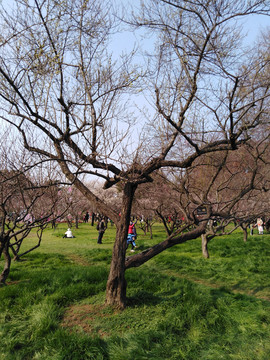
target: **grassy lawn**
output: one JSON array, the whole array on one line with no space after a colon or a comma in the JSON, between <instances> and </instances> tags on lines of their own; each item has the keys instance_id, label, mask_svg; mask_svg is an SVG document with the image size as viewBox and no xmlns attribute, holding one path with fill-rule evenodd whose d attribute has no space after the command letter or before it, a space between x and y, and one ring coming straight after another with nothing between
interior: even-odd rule
<instances>
[{"instance_id":1,"label":"grassy lawn","mask_svg":"<svg viewBox=\"0 0 270 360\"><path fill-rule=\"evenodd\" d=\"M210 259L202 258L200 238L168 250L137 269L131 269L126 272L128 307L122 312L104 306L106 282L110 264L111 252L114 240L115 228L110 226L105 233L102 246L97 244L97 230L89 224L80 224L79 229L71 228L76 238L72 239L61 238L68 227L61 223L56 230L46 229L41 246L18 263L13 263L7 287L0 287L0 360L57 359L79 360L91 359L134 360L152 359L217 360L227 359L240 360L270 360L270 233L260 236L256 234L244 243L241 231L230 236L213 239L209 245ZM152 240L138 230L137 251L142 250L166 237L161 225L155 224ZM25 248L35 243L35 238L30 236L25 243Z\"/></svg>"}]
</instances>

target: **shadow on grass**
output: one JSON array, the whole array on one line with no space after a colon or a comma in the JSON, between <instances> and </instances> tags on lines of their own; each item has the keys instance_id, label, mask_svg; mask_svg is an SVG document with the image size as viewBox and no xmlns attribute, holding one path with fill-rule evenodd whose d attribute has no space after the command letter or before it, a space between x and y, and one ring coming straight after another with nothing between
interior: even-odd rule
<instances>
[{"instance_id":1,"label":"shadow on grass","mask_svg":"<svg viewBox=\"0 0 270 360\"><path fill-rule=\"evenodd\" d=\"M244 281L239 281L238 283L231 287L231 288L233 292L244 293L248 296L253 296L259 299L270 301L270 296L267 296L267 292L268 294L269 292L269 286L258 286L251 290L250 291L245 288L246 282ZM266 294L266 295L260 296L260 293Z\"/></svg>"},{"instance_id":2,"label":"shadow on grass","mask_svg":"<svg viewBox=\"0 0 270 360\"><path fill-rule=\"evenodd\" d=\"M252 294L249 295L249 294L244 293L236 292L231 289L229 289L226 287L221 287L217 289L211 289L210 292L212 298L215 302L220 299L226 297L228 297L243 301L253 302L257 302L258 300L257 298L252 296Z\"/></svg>"},{"instance_id":3,"label":"shadow on grass","mask_svg":"<svg viewBox=\"0 0 270 360\"><path fill-rule=\"evenodd\" d=\"M160 296L158 296L152 293L144 291L140 291L133 296L128 297L127 300L127 306L133 308L142 305L157 305L163 302L164 302L164 298Z\"/></svg>"},{"instance_id":4,"label":"shadow on grass","mask_svg":"<svg viewBox=\"0 0 270 360\"><path fill-rule=\"evenodd\" d=\"M139 253L144 251L145 250L149 249L151 247L148 243L147 245L140 245L136 247L135 252L135 253ZM126 252L128 256L130 253L130 257L132 255L131 251L131 247L128 247L127 251Z\"/></svg>"}]
</instances>

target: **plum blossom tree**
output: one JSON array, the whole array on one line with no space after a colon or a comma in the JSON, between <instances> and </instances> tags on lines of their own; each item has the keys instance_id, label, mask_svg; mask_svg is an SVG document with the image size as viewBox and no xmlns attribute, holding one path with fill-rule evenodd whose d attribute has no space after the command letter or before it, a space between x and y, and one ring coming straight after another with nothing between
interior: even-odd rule
<instances>
[{"instance_id":1,"label":"plum blossom tree","mask_svg":"<svg viewBox=\"0 0 270 360\"><path fill-rule=\"evenodd\" d=\"M265 81L259 75L258 62L250 61L247 69L240 64L246 64L247 56L241 49L237 19L252 14L269 14L269 2L261 0L230 2L226 0L216 1L204 1L148 0L142 3L141 12L132 23L138 27L150 30L156 43L150 67L143 71L134 65L134 50L125 57L122 53L116 61L108 51L110 38L116 30L111 1L94 1L77 0L66 2L32 0L2 2L0 20L2 28L0 54L0 95L1 119L13 125L24 142L24 146L34 157L55 163L67 182L78 190L102 213L107 215L116 225L116 234L106 292L106 304L123 308L126 304L126 269L140 265L167 248L199 236L205 232L207 221L212 215L212 206L207 206L207 214L198 223L193 216L193 222L196 226L184 233L179 232L171 235L168 239L139 254L126 258L126 239L134 196L138 187L147 182L152 182L152 175L162 168L180 169L185 173L191 172L195 161L206 154L235 151L239 145L249 140L251 131L261 126L269 91ZM137 142L133 126L134 117L130 107L125 106L127 100L138 97L138 91L143 91L147 97L154 100L152 104L155 110L150 122L143 115L136 129L141 132ZM109 189L122 183L121 214L94 193L85 180L90 174L103 181L103 189ZM267 60L260 58L260 70L266 68Z\"/></svg>"}]
</instances>

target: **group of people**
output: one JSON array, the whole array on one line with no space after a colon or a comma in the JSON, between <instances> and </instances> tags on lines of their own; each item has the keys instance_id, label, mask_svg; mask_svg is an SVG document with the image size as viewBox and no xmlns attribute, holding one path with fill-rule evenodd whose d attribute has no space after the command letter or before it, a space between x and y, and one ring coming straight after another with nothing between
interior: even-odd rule
<instances>
[{"instance_id":1,"label":"group of people","mask_svg":"<svg viewBox=\"0 0 270 360\"><path fill-rule=\"evenodd\" d=\"M260 218L257 219L257 224L259 235L263 235L263 227L264 223L262 219Z\"/></svg>"},{"instance_id":2,"label":"group of people","mask_svg":"<svg viewBox=\"0 0 270 360\"><path fill-rule=\"evenodd\" d=\"M137 238L137 234L135 224L136 226L137 221L137 219L135 222L131 221L130 222L128 230L128 234L127 238L126 249L128 249L128 247L131 243L131 250L129 251L133 252L136 250L133 250L137 247L135 241ZM103 236L107 228L107 223L106 223L104 218L103 217L98 220L96 229L98 230L98 237L97 242L98 244L102 244L102 242ZM64 238L75 238L70 228L68 228L63 237ZM89 218L89 213L86 213L85 217L84 218L84 222L88 222Z\"/></svg>"},{"instance_id":3,"label":"group of people","mask_svg":"<svg viewBox=\"0 0 270 360\"><path fill-rule=\"evenodd\" d=\"M253 235L253 230L257 225L259 235L263 235L264 227L264 220L262 218L258 218L256 222L256 224L252 225L251 223L250 228L250 234Z\"/></svg>"},{"instance_id":4,"label":"group of people","mask_svg":"<svg viewBox=\"0 0 270 360\"><path fill-rule=\"evenodd\" d=\"M135 241L137 237L137 234L135 225L137 221L135 222L130 221L129 227L128 230L128 235L127 237L126 250L131 243L131 247L132 247L130 251L132 252L136 251L134 249L137 247ZM102 244L102 239L106 229L107 228L103 217L98 223L97 225L97 229L99 233L98 236L97 242L98 244Z\"/></svg>"}]
</instances>

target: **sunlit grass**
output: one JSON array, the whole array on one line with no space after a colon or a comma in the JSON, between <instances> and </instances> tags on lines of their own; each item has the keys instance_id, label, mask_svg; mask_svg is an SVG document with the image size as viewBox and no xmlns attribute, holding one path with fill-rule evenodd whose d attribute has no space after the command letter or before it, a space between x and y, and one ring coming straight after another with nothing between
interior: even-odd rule
<instances>
[{"instance_id":1,"label":"sunlit grass","mask_svg":"<svg viewBox=\"0 0 270 360\"><path fill-rule=\"evenodd\" d=\"M244 243L241 232L232 235L212 240L209 245L210 259L202 258L200 239L175 247L163 253L137 269L131 269L126 272L128 305L122 312L104 306L106 284L109 268L115 228L110 228L106 231L102 245L97 245L97 230L88 224L80 224L79 229L72 228L75 239L62 239L67 226L61 223L56 230L46 229L41 247L29 254L20 262L12 264L8 286L0 288L0 360L45 359L99 359L122 360L160 359L211 360L223 359L266 360L270 359L270 292L269 288L270 254L270 235L255 236ZM166 237L160 225L155 225L153 240L139 231L137 245L142 249ZM35 242L34 236L29 238L24 246L29 246Z\"/></svg>"}]
</instances>

